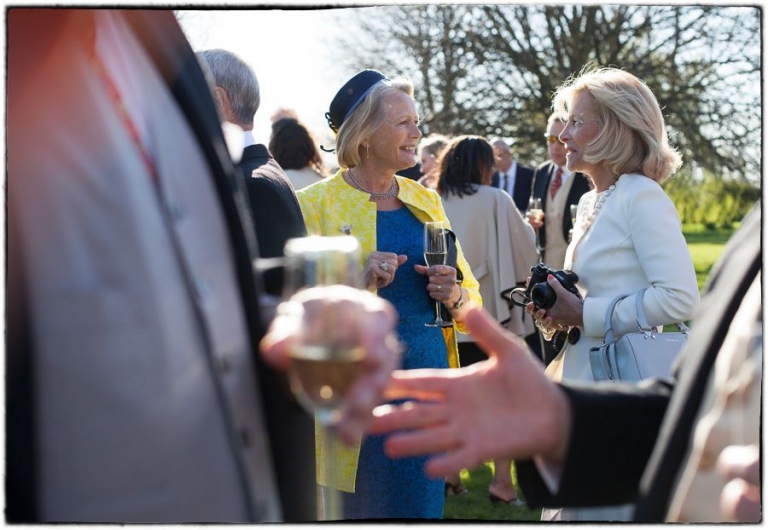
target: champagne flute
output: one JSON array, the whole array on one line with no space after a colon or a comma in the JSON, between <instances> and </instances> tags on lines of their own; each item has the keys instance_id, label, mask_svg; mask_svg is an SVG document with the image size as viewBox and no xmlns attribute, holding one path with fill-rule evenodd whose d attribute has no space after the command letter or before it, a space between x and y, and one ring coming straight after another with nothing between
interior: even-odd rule
<instances>
[{"instance_id":1,"label":"champagne flute","mask_svg":"<svg viewBox=\"0 0 768 530\"><path fill-rule=\"evenodd\" d=\"M527 216L539 223L543 222L544 216L544 212L542 206L542 201L540 197L530 196L528 206L526 213ZM540 245L539 229L535 227L536 245L539 255L539 262L541 262L541 254L543 250Z\"/></svg>"},{"instance_id":2,"label":"champagne flute","mask_svg":"<svg viewBox=\"0 0 768 530\"><path fill-rule=\"evenodd\" d=\"M447 243L444 223L441 220L436 222L426 222L424 226L424 257L426 265L429 267L440 264L445 264L447 253ZM436 300L435 303L436 316L435 320L424 324L429 327L442 327L444 322L441 316L440 306L440 302Z\"/></svg>"},{"instance_id":3,"label":"champagne flute","mask_svg":"<svg viewBox=\"0 0 768 530\"><path fill-rule=\"evenodd\" d=\"M316 442L320 447L321 462L318 468L318 516L320 520L332 521L342 519L341 494L328 477L337 467L337 454L341 443L332 427L344 411L346 394L354 381L365 354L362 344L362 338L349 323L350 315L343 314L332 304L322 305L319 311L290 300L280 309L281 315L294 318L294 345L289 353L292 362L288 372L291 390L305 409L314 414L316 422ZM363 284L360 269L360 248L356 238L349 236L324 237L312 236L288 240L285 247L286 264L285 299L309 287L341 284L359 288Z\"/></svg>"},{"instance_id":4,"label":"champagne flute","mask_svg":"<svg viewBox=\"0 0 768 530\"><path fill-rule=\"evenodd\" d=\"M576 224L577 218L578 205L572 204L571 204L569 208L570 208L571 221L572 225L571 229L569 231L569 243L572 239L573 233L574 228Z\"/></svg>"}]
</instances>

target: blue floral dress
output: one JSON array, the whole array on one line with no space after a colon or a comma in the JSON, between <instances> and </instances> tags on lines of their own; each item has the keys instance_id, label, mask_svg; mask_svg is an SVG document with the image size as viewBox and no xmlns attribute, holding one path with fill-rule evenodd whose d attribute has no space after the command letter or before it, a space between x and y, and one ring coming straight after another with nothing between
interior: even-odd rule
<instances>
[{"instance_id":1,"label":"blue floral dress","mask_svg":"<svg viewBox=\"0 0 768 530\"><path fill-rule=\"evenodd\" d=\"M392 211L378 211L377 216L377 250L407 255L408 260L397 270L394 283L378 291L379 295L392 303L400 314L397 331L405 349L402 360L402 369L431 368L448 368L446 345L440 328L424 326L435 318L435 304L426 292L428 278L415 272L413 264L423 264L423 224L405 207ZM428 457L391 459L384 455L383 445L387 436L369 436L362 443L358 467L355 494L343 493L344 519L424 518L438 519L443 517L444 491L444 479L430 479L422 469Z\"/></svg>"}]
</instances>

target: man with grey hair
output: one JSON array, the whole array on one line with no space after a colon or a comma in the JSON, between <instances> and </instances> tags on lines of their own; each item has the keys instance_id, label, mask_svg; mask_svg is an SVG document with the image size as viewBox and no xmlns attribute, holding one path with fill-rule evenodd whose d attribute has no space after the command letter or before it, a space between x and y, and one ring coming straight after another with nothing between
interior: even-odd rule
<instances>
[{"instance_id":1,"label":"man with grey hair","mask_svg":"<svg viewBox=\"0 0 768 530\"><path fill-rule=\"evenodd\" d=\"M282 169L264 144L257 144L253 135L254 116L260 104L259 84L253 69L234 53L220 48L198 52L198 56L212 78L214 97L222 119L239 127L243 132L243 151L238 166L245 176L247 192L251 208L251 215L258 242L260 258L282 257L287 239L307 235L304 220L293 187ZM283 272L281 268L268 270L264 274L265 291L270 295L278 297L282 294Z\"/></svg>"}]
</instances>

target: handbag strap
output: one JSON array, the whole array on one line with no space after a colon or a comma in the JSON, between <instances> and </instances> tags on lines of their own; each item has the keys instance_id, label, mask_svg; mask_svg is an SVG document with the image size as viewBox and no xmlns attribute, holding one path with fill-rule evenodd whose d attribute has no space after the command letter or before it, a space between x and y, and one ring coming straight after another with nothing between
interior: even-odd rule
<instances>
[{"instance_id":1,"label":"handbag strap","mask_svg":"<svg viewBox=\"0 0 768 530\"><path fill-rule=\"evenodd\" d=\"M628 297L628 294L622 294L614 298L609 305L606 312L605 325L604 344L610 343L614 341L614 333L612 327L612 319L613 313L618 302Z\"/></svg>"}]
</instances>

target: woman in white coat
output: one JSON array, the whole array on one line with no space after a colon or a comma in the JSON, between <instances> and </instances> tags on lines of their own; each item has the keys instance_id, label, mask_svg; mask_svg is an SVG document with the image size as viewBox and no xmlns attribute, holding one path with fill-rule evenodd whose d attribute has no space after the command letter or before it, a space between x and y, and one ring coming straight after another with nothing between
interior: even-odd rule
<instances>
[{"instance_id":1,"label":"woman in white coat","mask_svg":"<svg viewBox=\"0 0 768 530\"><path fill-rule=\"evenodd\" d=\"M569 342L547 369L547 375L558 381L593 381L588 350L602 343L607 308L616 295L630 295L618 303L613 314L612 325L617 336L636 330L636 296L642 296L642 307L649 325L659 326L690 319L700 299L695 272L675 206L660 186L661 182L673 174L681 164L680 156L669 144L663 117L658 102L649 88L633 74L613 68L605 68L587 72L566 82L556 93L553 104L556 112L567 118L567 124L559 137L566 148L568 170L585 173L594 185L594 189L583 196L579 204L572 240L566 254L565 268L573 270L578 276L579 297L563 289L553 277L547 280L556 290L557 301L549 310L540 310L529 304L539 327L570 330ZM543 510L543 520L627 520L630 514L628 506L589 509Z\"/></svg>"},{"instance_id":2,"label":"woman in white coat","mask_svg":"<svg viewBox=\"0 0 768 530\"><path fill-rule=\"evenodd\" d=\"M495 167L493 148L486 139L478 136L460 136L447 143L438 161L438 175L437 188L453 230L462 244L462 249L475 277L478 281L484 308L509 330L522 337L533 332L533 321L517 306L510 307L501 295L502 291L524 284L538 258L534 230L520 213L510 195L501 189L490 186ZM488 492L490 500L515 505L522 503L517 496L510 477L511 460L496 459L494 477ZM487 355L475 343L472 335L459 335L459 362L463 366L487 359ZM447 477L446 482L446 493L460 493L464 491L458 477Z\"/></svg>"}]
</instances>

